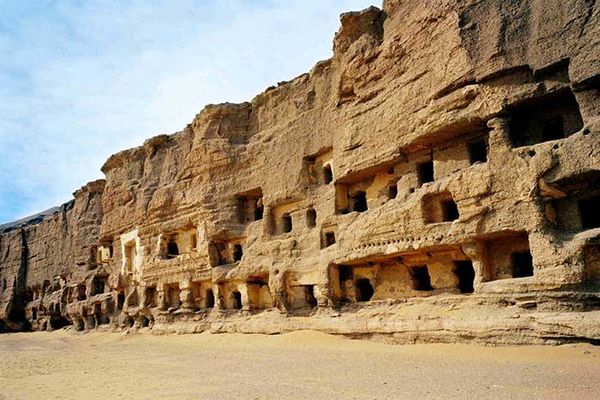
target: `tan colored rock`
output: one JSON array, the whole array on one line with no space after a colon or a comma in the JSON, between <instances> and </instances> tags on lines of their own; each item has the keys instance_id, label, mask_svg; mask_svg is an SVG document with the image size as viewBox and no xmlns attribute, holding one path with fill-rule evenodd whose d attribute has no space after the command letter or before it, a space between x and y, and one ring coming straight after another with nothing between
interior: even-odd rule
<instances>
[{"instance_id":1,"label":"tan colored rock","mask_svg":"<svg viewBox=\"0 0 600 400\"><path fill-rule=\"evenodd\" d=\"M600 340L599 254L600 152L598 37L598 4L583 1L517 2L440 0L431 2L386 0L382 7L341 15L341 27L334 39L334 57L318 63L311 72L266 90L248 103L206 106L182 132L150 138L142 146L112 155L102 168L107 182L94 182L75 194L75 203L36 224L9 228L0 237L0 274L10 284L3 290L0 314L4 329L50 329L68 321L78 329L152 328L153 332L283 332L300 328L357 336L386 336L400 342L473 340L497 343L546 343Z\"/></svg>"}]
</instances>

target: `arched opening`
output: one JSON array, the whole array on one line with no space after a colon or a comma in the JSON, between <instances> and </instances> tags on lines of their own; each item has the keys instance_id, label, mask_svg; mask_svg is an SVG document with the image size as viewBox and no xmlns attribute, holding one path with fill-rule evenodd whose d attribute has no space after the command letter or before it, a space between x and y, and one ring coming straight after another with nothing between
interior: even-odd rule
<instances>
[{"instance_id":1,"label":"arched opening","mask_svg":"<svg viewBox=\"0 0 600 400\"><path fill-rule=\"evenodd\" d=\"M312 228L316 226L317 214L316 210L313 208L309 208L306 213L306 223L307 227Z\"/></svg>"},{"instance_id":2,"label":"arched opening","mask_svg":"<svg viewBox=\"0 0 600 400\"><path fill-rule=\"evenodd\" d=\"M74 320L74 326L76 331L82 331L84 328L84 324L82 319L78 319Z\"/></svg>"},{"instance_id":3,"label":"arched opening","mask_svg":"<svg viewBox=\"0 0 600 400\"><path fill-rule=\"evenodd\" d=\"M355 284L356 286L356 295L357 301L362 301L360 302L368 301L371 299L374 293L374 289L370 282L370 280L365 278L357 280Z\"/></svg>"},{"instance_id":4,"label":"arched opening","mask_svg":"<svg viewBox=\"0 0 600 400\"><path fill-rule=\"evenodd\" d=\"M242 308L242 300L241 293L238 291L236 290L232 292L232 308L234 309L238 309L238 310Z\"/></svg>"},{"instance_id":5,"label":"arched opening","mask_svg":"<svg viewBox=\"0 0 600 400\"><path fill-rule=\"evenodd\" d=\"M60 315L55 315L50 317L50 327L54 330L61 329L69 325L70 324L68 320L62 316Z\"/></svg>"},{"instance_id":6,"label":"arched opening","mask_svg":"<svg viewBox=\"0 0 600 400\"><path fill-rule=\"evenodd\" d=\"M123 307L125 300L125 296L123 291L119 291L117 297L117 311L121 311L123 308Z\"/></svg>"},{"instance_id":7,"label":"arched opening","mask_svg":"<svg viewBox=\"0 0 600 400\"><path fill-rule=\"evenodd\" d=\"M30 319L35 320L37 319L37 312L36 308L32 308L32 318Z\"/></svg>"},{"instance_id":8,"label":"arched opening","mask_svg":"<svg viewBox=\"0 0 600 400\"><path fill-rule=\"evenodd\" d=\"M150 323L150 321L147 317L143 317L141 321L141 326L142 328L146 328L149 327Z\"/></svg>"},{"instance_id":9,"label":"arched opening","mask_svg":"<svg viewBox=\"0 0 600 400\"><path fill-rule=\"evenodd\" d=\"M208 289L206 292L205 305L206 308L213 308L215 304L215 298L212 289Z\"/></svg>"},{"instance_id":10,"label":"arched opening","mask_svg":"<svg viewBox=\"0 0 600 400\"><path fill-rule=\"evenodd\" d=\"M458 287L462 293L474 293L474 282L475 274L473 266L471 261L467 260L468 261L455 261L455 267L454 272L458 279Z\"/></svg>"},{"instance_id":11,"label":"arched opening","mask_svg":"<svg viewBox=\"0 0 600 400\"><path fill-rule=\"evenodd\" d=\"M327 164L323 166L323 171L322 169L323 175L323 180L324 184L330 184L333 180L333 174L332 169L330 164Z\"/></svg>"},{"instance_id":12,"label":"arched opening","mask_svg":"<svg viewBox=\"0 0 600 400\"><path fill-rule=\"evenodd\" d=\"M179 249L177 244L174 240L170 240L167 244L167 258L174 258L179 255Z\"/></svg>"},{"instance_id":13,"label":"arched opening","mask_svg":"<svg viewBox=\"0 0 600 400\"><path fill-rule=\"evenodd\" d=\"M388 187L388 199L391 200L396 198L398 194L398 190L396 182Z\"/></svg>"},{"instance_id":14,"label":"arched opening","mask_svg":"<svg viewBox=\"0 0 600 400\"><path fill-rule=\"evenodd\" d=\"M237 262L241 260L243 256L243 249L241 244L235 244L233 247L233 258L234 262Z\"/></svg>"}]
</instances>

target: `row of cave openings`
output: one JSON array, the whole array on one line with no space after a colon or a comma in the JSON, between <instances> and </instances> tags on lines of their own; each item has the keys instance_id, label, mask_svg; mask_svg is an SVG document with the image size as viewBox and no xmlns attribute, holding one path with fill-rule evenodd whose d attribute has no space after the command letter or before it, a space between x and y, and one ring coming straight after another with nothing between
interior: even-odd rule
<instances>
[{"instance_id":1,"label":"row of cave openings","mask_svg":"<svg viewBox=\"0 0 600 400\"><path fill-rule=\"evenodd\" d=\"M34 326L36 330L59 329L70 324L69 320L65 317L68 304L92 300L91 306L95 312L90 313L89 320L85 324L94 326L108 323L108 318L105 313L101 312L101 302L112 296L112 292L108 285L108 274L97 274L80 284L68 286L61 284L62 279L56 278L51 282L47 279L41 285L35 285L27 289L25 295L25 300L27 304L25 311L29 321ZM87 306L82 309L87 310Z\"/></svg>"},{"instance_id":2,"label":"row of cave openings","mask_svg":"<svg viewBox=\"0 0 600 400\"><path fill-rule=\"evenodd\" d=\"M426 296L442 292L467 294L473 292L476 275L472 260L458 247L448 247L370 259L363 262L329 266L330 282L334 298L339 302L358 302ZM243 309L256 310L267 309L282 303L287 311L317 307L316 284L297 284L285 285L285 293L277 298L272 296L269 286L269 276L250 277L246 282L230 282L214 284L209 281L193 282L189 285L190 299L187 305L182 297L182 289L178 283L162 285L164 304L157 304L157 287L145 287L142 300L137 294L137 289L127 297L127 306L139 306L141 300L145 308L160 307L173 311L183 306L196 309L211 309L217 306L221 309L239 310ZM534 275L534 266L526 233L490 240L482 245L485 250L484 265L486 281L492 280L530 277ZM218 297L213 290L218 286Z\"/></svg>"},{"instance_id":3,"label":"row of cave openings","mask_svg":"<svg viewBox=\"0 0 600 400\"><path fill-rule=\"evenodd\" d=\"M262 310L283 305L286 311L299 312L316 308L318 304L317 285L294 283L284 285L285 291L278 296L272 294L269 287L269 275L248 278L245 282L233 282L213 283L209 281L191 282L187 287L189 294L187 299L179 283L164 284L161 288L162 303L155 286L136 287L126 295L123 289L101 299L92 299L93 303L84 307L81 315L72 319L76 330L89 329L108 323L119 315L123 316L125 326L134 326L134 317L138 320L138 327L149 327L154 317L148 313L132 316L120 313L129 307L160 308L172 312L181 308L210 310L216 307L222 310ZM473 261L458 247L449 246L428 251L423 250L392 256L380 256L364 261L330 266L329 271L332 300L338 304L431 296L440 293L470 294L475 290L476 274ZM481 244L482 253L476 258L483 261L483 281L502 279L531 277L534 273L534 265L526 233L491 239ZM39 304L31 309L31 320L36 321L38 312L52 317L42 319L39 329L46 329L46 324L53 329L57 329L69 323L63 316L65 309L56 304L51 306L48 313ZM87 292L98 294L107 293L104 278L90 280L87 291L84 285L79 285L67 292L72 300L84 300ZM585 249L586 266L595 274L593 279L600 278L600 245Z\"/></svg>"},{"instance_id":4,"label":"row of cave openings","mask_svg":"<svg viewBox=\"0 0 600 400\"><path fill-rule=\"evenodd\" d=\"M409 155L407 162L382 167L375 171L366 171L336 180L332 164L332 148L327 148L304 159L304 171L306 179L310 184L335 185L335 212L342 215L351 212L361 213L398 197L399 193L410 194L420 187L470 165L488 162L488 131L480 126L470 128L471 133L465 135L457 141L450 140L441 147ZM506 111L510 124L509 129L513 147L528 146L544 142L562 139L582 129L583 121L575 96L569 88L508 107ZM557 226L569 229L600 227L600 217L596 210L599 198L600 179L594 176L590 185L589 179L585 190L573 189L565 198L552 201L548 205L550 217ZM422 216L424 224L452 222L460 218L459 208L450 191L426 194L421 200ZM306 207L303 224L296 219L299 214L292 204L283 204L271 208L269 225L273 235L280 235L292 232L297 225L313 228L317 226L317 210L312 206ZM162 234L159 253L163 259L172 259L197 247L197 235L195 230ZM261 187L236 194L239 223L246 223L263 220L264 215L263 195ZM211 240L209 251L211 266L217 266L238 262L242 259L244 240L238 239ZM321 234L320 248L326 248L336 243L335 226L323 226ZM126 270L131 272L136 253L135 243L129 243L124 246ZM112 244L96 251L101 260L112 258Z\"/></svg>"},{"instance_id":5,"label":"row of cave openings","mask_svg":"<svg viewBox=\"0 0 600 400\"><path fill-rule=\"evenodd\" d=\"M286 310L296 310L311 309L317 307L317 301L314 293L316 284L300 284L290 286L282 297L276 300L271 293L268 282L268 276L249 277L245 282L233 282L213 284L209 281L191 282L189 289L191 298L187 301L182 298L182 289L179 283L162 284L163 299L161 304L158 303L157 291L156 287L144 287L143 306L147 308L158 307L169 312L175 311L183 307L189 310L202 310L209 311L216 307L222 310L263 310L275 307L279 307ZM140 299L137 294L137 288L125 300L127 307L135 307L140 305ZM218 288L216 293L214 287Z\"/></svg>"},{"instance_id":6,"label":"row of cave openings","mask_svg":"<svg viewBox=\"0 0 600 400\"><path fill-rule=\"evenodd\" d=\"M407 156L408 161L363 171L335 180L332 164L332 148L327 148L304 159L305 177L310 184L335 185L335 211L338 215L353 212L361 213L398 197L399 193L410 194L423 185L430 183L470 165L488 162L489 148L489 130L481 125L466 129L466 134L456 140L449 140L441 146ZM564 89L538 98L528 100L509 107L505 110L509 125L509 132L513 147L531 146L540 143L563 139L583 129L583 121L576 98L570 89ZM595 210L600 199L598 177L594 176L591 182L586 182L586 188L567 188L568 196L549 205L558 216L551 221L560 227L574 230L600 227L600 215ZM422 216L424 224L452 222L460 218L459 208L450 191L426 194L421 200ZM317 214L312 206L305 211L304 224L295 219L298 214L289 203L273 207L271 211L271 234L280 235L292 232L297 224L311 228L316 226ZM262 218L264 210L262 204L262 192L259 188L249 192L239 194L241 222L255 221ZM335 242L334 229L326 229L321 238L321 247L327 247ZM530 150L529 155L535 154L535 150Z\"/></svg>"},{"instance_id":7,"label":"row of cave openings","mask_svg":"<svg viewBox=\"0 0 600 400\"><path fill-rule=\"evenodd\" d=\"M49 280L44 280L41 286L35 285L27 289L25 295L25 301L30 302L39 300L41 301L45 296L49 296L57 291L61 291L61 303L69 303L86 300L90 297L106 293L107 288L108 274L99 274L92 277L88 283L82 283L72 286L63 287L60 283L58 279L53 280L52 284Z\"/></svg>"},{"instance_id":8,"label":"row of cave openings","mask_svg":"<svg viewBox=\"0 0 600 400\"><path fill-rule=\"evenodd\" d=\"M346 302L365 302L373 299L380 300L394 298L419 297L445 292L467 294L474 293L476 274L473 262L460 249L450 247L445 249L438 249L427 252L417 252L391 257L376 257L366 261L334 266L332 270L332 280L335 297ZM530 277L534 275L534 266L526 235L510 236L485 243L486 253L483 269L484 281L503 279Z\"/></svg>"}]
</instances>

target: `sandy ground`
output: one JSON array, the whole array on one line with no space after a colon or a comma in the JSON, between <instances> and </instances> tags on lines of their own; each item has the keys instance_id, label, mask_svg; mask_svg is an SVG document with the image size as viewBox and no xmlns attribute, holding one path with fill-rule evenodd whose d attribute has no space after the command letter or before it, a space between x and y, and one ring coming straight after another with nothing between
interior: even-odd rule
<instances>
[{"instance_id":1,"label":"sandy ground","mask_svg":"<svg viewBox=\"0 0 600 400\"><path fill-rule=\"evenodd\" d=\"M485 347L473 345L414 345L402 346L354 340L307 331L275 336L230 334L218 335L209 334L156 336L148 334L76 333L67 330L50 333L25 333L0 335L0 399L342 399L600 399L600 348L589 345L572 345L556 347Z\"/></svg>"}]
</instances>

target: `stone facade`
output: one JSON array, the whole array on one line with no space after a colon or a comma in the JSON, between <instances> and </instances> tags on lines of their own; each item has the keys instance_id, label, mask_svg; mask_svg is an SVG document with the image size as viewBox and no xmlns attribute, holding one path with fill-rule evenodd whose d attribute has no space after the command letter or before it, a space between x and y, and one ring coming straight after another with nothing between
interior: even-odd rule
<instances>
[{"instance_id":1,"label":"stone facade","mask_svg":"<svg viewBox=\"0 0 600 400\"><path fill-rule=\"evenodd\" d=\"M385 0L383 7L343 14L330 59L317 63L310 72L266 90L248 103L206 106L182 132L150 138L140 147L114 154L102 168L107 180L90 183L74 194L76 199L45 217L0 227L0 330L55 329L72 323L75 329L145 329L157 332L281 332L306 328L359 337L382 337L399 342L474 340L498 343L537 343L600 340L600 42L600 4L583 0L558 1Z\"/></svg>"}]
</instances>

